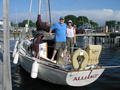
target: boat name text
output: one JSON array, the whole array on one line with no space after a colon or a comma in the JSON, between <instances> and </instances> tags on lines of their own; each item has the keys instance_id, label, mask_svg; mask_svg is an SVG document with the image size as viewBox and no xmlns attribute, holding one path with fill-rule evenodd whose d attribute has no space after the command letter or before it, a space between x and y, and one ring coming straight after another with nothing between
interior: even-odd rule
<instances>
[{"instance_id":1,"label":"boat name text","mask_svg":"<svg viewBox=\"0 0 120 90\"><path fill-rule=\"evenodd\" d=\"M74 76L73 81L83 80L95 78L100 74L92 74L94 75L83 76L75 77Z\"/></svg>"}]
</instances>

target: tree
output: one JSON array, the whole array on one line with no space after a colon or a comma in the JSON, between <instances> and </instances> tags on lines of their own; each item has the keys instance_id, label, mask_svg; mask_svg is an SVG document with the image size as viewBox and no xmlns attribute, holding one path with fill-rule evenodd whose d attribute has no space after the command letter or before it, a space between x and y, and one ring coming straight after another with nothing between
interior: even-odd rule
<instances>
[{"instance_id":1,"label":"tree","mask_svg":"<svg viewBox=\"0 0 120 90\"><path fill-rule=\"evenodd\" d=\"M65 16L65 22L69 21L67 20L72 20L73 24L76 24L77 17L73 15L69 15Z\"/></svg>"},{"instance_id":2,"label":"tree","mask_svg":"<svg viewBox=\"0 0 120 90\"><path fill-rule=\"evenodd\" d=\"M94 27L98 27L98 23L94 22L95 21L90 20L90 24Z\"/></svg>"},{"instance_id":3,"label":"tree","mask_svg":"<svg viewBox=\"0 0 120 90\"><path fill-rule=\"evenodd\" d=\"M11 24L11 26L14 26L15 25L12 21Z\"/></svg>"},{"instance_id":4,"label":"tree","mask_svg":"<svg viewBox=\"0 0 120 90\"><path fill-rule=\"evenodd\" d=\"M118 21L117 24L120 25L120 21Z\"/></svg>"},{"instance_id":5,"label":"tree","mask_svg":"<svg viewBox=\"0 0 120 90\"><path fill-rule=\"evenodd\" d=\"M74 22L72 23L78 26L76 27L78 27L84 24L91 24L93 28L94 27L98 27L98 24L95 22L91 20L90 20L85 16L80 16L76 17L75 15L69 15L65 16L65 22L69 21L67 20L72 20Z\"/></svg>"},{"instance_id":6,"label":"tree","mask_svg":"<svg viewBox=\"0 0 120 90\"><path fill-rule=\"evenodd\" d=\"M82 24L88 23L89 20L88 19L86 16L78 16L77 21L78 27L80 25L84 25Z\"/></svg>"},{"instance_id":7,"label":"tree","mask_svg":"<svg viewBox=\"0 0 120 90\"><path fill-rule=\"evenodd\" d=\"M28 20L24 20L24 21L19 23L19 27L25 27L25 26L28 22ZM35 23L34 22L33 23L31 19L29 22L29 26L31 27L35 27Z\"/></svg>"},{"instance_id":8,"label":"tree","mask_svg":"<svg viewBox=\"0 0 120 90\"><path fill-rule=\"evenodd\" d=\"M116 21L114 20L109 20L111 21L106 21L106 24L109 28L114 27L115 27Z\"/></svg>"}]
</instances>

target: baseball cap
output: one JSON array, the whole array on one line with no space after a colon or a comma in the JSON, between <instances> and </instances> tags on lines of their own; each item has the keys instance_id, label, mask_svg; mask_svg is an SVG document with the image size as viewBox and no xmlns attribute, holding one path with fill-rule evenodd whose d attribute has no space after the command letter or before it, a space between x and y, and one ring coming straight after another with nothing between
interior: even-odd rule
<instances>
[{"instance_id":1,"label":"baseball cap","mask_svg":"<svg viewBox=\"0 0 120 90\"><path fill-rule=\"evenodd\" d=\"M61 15L60 20L64 20L64 17L62 16Z\"/></svg>"}]
</instances>

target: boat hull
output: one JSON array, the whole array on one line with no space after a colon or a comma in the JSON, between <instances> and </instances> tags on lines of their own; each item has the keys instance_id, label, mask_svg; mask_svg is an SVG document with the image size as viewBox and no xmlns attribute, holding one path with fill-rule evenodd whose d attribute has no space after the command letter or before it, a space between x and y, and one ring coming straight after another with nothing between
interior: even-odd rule
<instances>
[{"instance_id":1,"label":"boat hull","mask_svg":"<svg viewBox=\"0 0 120 90\"><path fill-rule=\"evenodd\" d=\"M73 86L84 86L92 83L96 81L100 76L102 74L104 70L103 68L99 69L95 69L91 70L93 69L89 70L85 70L76 72L70 72L67 74L66 81L68 85Z\"/></svg>"},{"instance_id":2,"label":"boat hull","mask_svg":"<svg viewBox=\"0 0 120 90\"><path fill-rule=\"evenodd\" d=\"M47 63L49 62L42 64L43 63L39 63L38 75L38 79L39 78L43 80L47 81L51 83L63 85L76 86L84 86L90 84L98 79L103 72L104 70L104 68L94 69L88 70L72 71L66 71L60 70L56 68L49 66L51 63ZM27 72L31 73L33 62L34 64L34 60L31 59L27 57L23 56L20 55L20 64Z\"/></svg>"},{"instance_id":3,"label":"boat hull","mask_svg":"<svg viewBox=\"0 0 120 90\"><path fill-rule=\"evenodd\" d=\"M105 69L106 68L97 66L96 68L92 68L80 70L73 70L69 71L62 68L58 66L54 63L50 61L45 58L41 58L40 60L36 58L32 57L30 57L26 50L23 47L22 43L21 42L19 49L19 60L20 64L27 72L31 73L32 71L32 67L34 62L37 61L38 65L39 63L38 73L37 77L43 80L56 84L64 85L75 86L84 86L90 84L98 79Z\"/></svg>"},{"instance_id":4,"label":"boat hull","mask_svg":"<svg viewBox=\"0 0 120 90\"><path fill-rule=\"evenodd\" d=\"M40 63L39 65L38 74L38 78L39 78L46 81L56 84L67 85L66 80L67 72L59 70L49 66L46 65L49 63L45 64L47 63L43 64ZM34 60L29 60L31 59L21 56L20 57L20 64L27 72L31 73L32 67L33 62L34 64Z\"/></svg>"}]
</instances>

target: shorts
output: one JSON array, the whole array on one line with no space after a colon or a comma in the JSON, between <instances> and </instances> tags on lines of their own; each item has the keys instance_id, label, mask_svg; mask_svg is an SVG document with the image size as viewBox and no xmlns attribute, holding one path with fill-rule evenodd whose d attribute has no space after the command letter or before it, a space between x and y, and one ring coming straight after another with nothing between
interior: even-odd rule
<instances>
[{"instance_id":1,"label":"shorts","mask_svg":"<svg viewBox=\"0 0 120 90\"><path fill-rule=\"evenodd\" d=\"M55 50L63 49L64 51L66 48L66 42L55 42Z\"/></svg>"}]
</instances>

